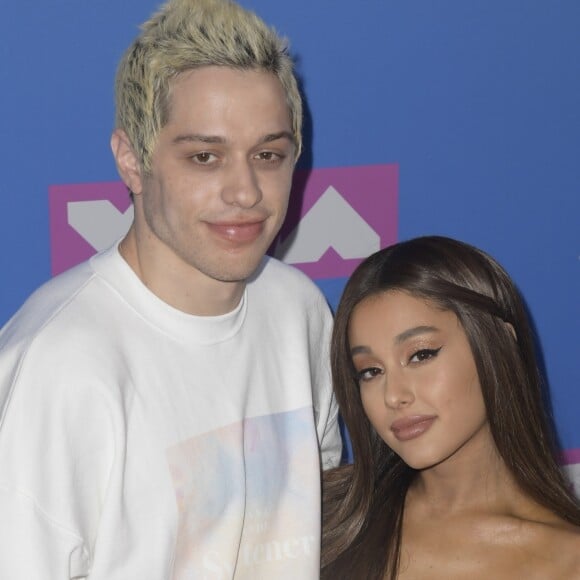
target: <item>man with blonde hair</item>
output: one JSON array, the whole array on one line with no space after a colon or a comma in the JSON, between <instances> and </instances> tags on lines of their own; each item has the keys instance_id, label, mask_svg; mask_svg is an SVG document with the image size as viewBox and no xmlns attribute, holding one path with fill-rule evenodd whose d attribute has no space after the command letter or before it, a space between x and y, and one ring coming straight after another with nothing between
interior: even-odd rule
<instances>
[{"instance_id":1,"label":"man with blonde hair","mask_svg":"<svg viewBox=\"0 0 580 580\"><path fill-rule=\"evenodd\" d=\"M286 45L258 17L228 0L171 0L146 23L120 63L116 82L117 116L111 143L119 173L132 195L135 218L129 232L118 244L42 286L0 332L0 578L35 580L89 579L94 580L316 579L319 571L319 471L339 463L340 440L326 361L331 318L325 300L312 282L299 272L265 255L285 217L295 163L301 149L302 104Z\"/></svg>"}]
</instances>

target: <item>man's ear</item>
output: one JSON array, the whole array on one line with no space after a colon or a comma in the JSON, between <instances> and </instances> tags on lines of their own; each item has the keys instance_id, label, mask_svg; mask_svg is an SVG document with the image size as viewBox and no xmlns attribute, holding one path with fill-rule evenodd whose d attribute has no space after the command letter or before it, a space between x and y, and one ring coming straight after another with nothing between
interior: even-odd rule
<instances>
[{"instance_id":1,"label":"man's ear","mask_svg":"<svg viewBox=\"0 0 580 580\"><path fill-rule=\"evenodd\" d=\"M118 171L125 184L133 194L138 195L142 192L143 187L141 169L138 159L133 149L125 132L120 129L115 129L112 134L111 139L111 147L116 163Z\"/></svg>"}]
</instances>

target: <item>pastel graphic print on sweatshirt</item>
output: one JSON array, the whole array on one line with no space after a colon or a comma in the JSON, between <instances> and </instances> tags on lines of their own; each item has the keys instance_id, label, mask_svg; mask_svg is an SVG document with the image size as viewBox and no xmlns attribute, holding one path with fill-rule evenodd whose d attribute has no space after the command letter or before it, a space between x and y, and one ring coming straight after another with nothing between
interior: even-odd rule
<instances>
[{"instance_id":1,"label":"pastel graphic print on sweatshirt","mask_svg":"<svg viewBox=\"0 0 580 580\"><path fill-rule=\"evenodd\" d=\"M318 542L313 533L313 519L317 518L316 494L304 489L303 480L318 464L318 458L311 444L312 408L259 417L249 418L180 443L168 450L167 455L175 489L179 515L178 534L173 580L234 578L241 579L300 577L309 573L318 552ZM232 545L241 542L236 561L229 561L233 554ZM191 465L204 466L193 473ZM311 513L313 518L303 516Z\"/></svg>"}]
</instances>

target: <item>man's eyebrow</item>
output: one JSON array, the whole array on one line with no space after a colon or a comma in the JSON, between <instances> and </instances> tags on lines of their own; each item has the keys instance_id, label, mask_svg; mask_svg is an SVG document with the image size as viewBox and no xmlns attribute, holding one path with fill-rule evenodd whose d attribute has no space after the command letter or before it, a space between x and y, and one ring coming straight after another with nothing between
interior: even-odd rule
<instances>
[{"instance_id":1,"label":"man's eyebrow","mask_svg":"<svg viewBox=\"0 0 580 580\"><path fill-rule=\"evenodd\" d=\"M176 136L172 141L174 144L187 143L223 144L224 144L228 141L222 136L193 133L191 134L184 134ZM258 140L258 144L264 144L279 140L280 139L286 139L295 144L295 139L293 134L289 131L280 131L280 132L268 134Z\"/></svg>"},{"instance_id":2,"label":"man's eyebrow","mask_svg":"<svg viewBox=\"0 0 580 580\"><path fill-rule=\"evenodd\" d=\"M176 136L172 141L175 145L176 144L191 142L197 142L211 144L222 144L226 142L225 138L218 136L199 134L185 134Z\"/></svg>"},{"instance_id":3,"label":"man's eyebrow","mask_svg":"<svg viewBox=\"0 0 580 580\"><path fill-rule=\"evenodd\" d=\"M281 139L286 139L295 144L295 138L293 134L289 131L281 131L276 133L266 135L264 138L260 140L260 143L263 144L267 143Z\"/></svg>"}]
</instances>

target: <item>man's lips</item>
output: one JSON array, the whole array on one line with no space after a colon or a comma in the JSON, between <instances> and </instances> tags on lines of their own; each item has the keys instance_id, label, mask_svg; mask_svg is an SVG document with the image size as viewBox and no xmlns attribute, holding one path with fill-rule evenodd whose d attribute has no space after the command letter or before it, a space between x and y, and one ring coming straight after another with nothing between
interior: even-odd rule
<instances>
[{"instance_id":1,"label":"man's lips","mask_svg":"<svg viewBox=\"0 0 580 580\"><path fill-rule=\"evenodd\" d=\"M437 416L429 415L416 415L413 416L402 418L395 421L391 424L390 429L399 441L406 441L420 436L430 428Z\"/></svg>"},{"instance_id":2,"label":"man's lips","mask_svg":"<svg viewBox=\"0 0 580 580\"><path fill-rule=\"evenodd\" d=\"M211 231L216 235L229 242L238 243L247 243L255 241L262 233L264 226L264 220L252 220L254 221L226 222L206 222Z\"/></svg>"}]
</instances>

